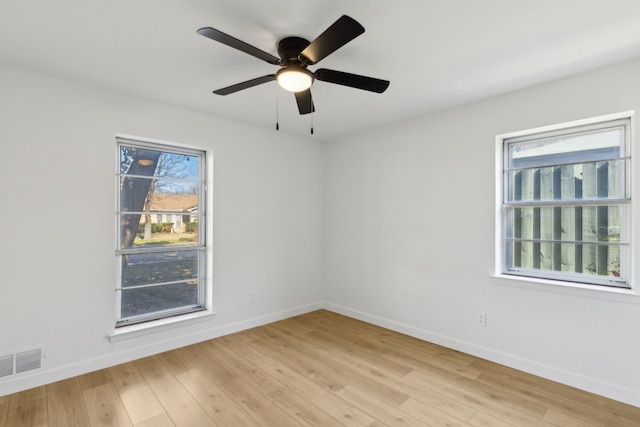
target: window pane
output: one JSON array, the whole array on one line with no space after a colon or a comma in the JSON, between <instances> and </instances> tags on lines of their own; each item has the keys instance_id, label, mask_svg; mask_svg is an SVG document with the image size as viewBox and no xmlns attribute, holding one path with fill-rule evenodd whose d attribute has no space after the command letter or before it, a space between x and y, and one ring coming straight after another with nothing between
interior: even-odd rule
<instances>
[{"instance_id":1,"label":"window pane","mask_svg":"<svg viewBox=\"0 0 640 427\"><path fill-rule=\"evenodd\" d=\"M189 210L197 209L199 202L198 198L199 188L199 184L195 181L176 181L139 177L129 177L125 175L120 178L121 183L120 206L121 211L126 212L159 211L166 211L189 212Z\"/></svg>"},{"instance_id":2,"label":"window pane","mask_svg":"<svg viewBox=\"0 0 640 427\"><path fill-rule=\"evenodd\" d=\"M122 276L122 287L186 280L191 281L198 278L198 251L180 251L178 252L161 252L153 253L133 254L127 255L123 261Z\"/></svg>"},{"instance_id":3,"label":"window pane","mask_svg":"<svg viewBox=\"0 0 640 427\"><path fill-rule=\"evenodd\" d=\"M609 205L607 206L576 206L512 208L510 218L513 226L507 229L507 237L526 240L555 240L596 242L621 242L621 220L624 216L624 205Z\"/></svg>"},{"instance_id":4,"label":"window pane","mask_svg":"<svg viewBox=\"0 0 640 427\"><path fill-rule=\"evenodd\" d=\"M145 148L122 145L120 149L120 173L125 174L184 179L193 180L197 180L199 175L199 156L176 153L166 152Z\"/></svg>"},{"instance_id":5,"label":"window pane","mask_svg":"<svg viewBox=\"0 0 640 427\"><path fill-rule=\"evenodd\" d=\"M159 218L161 222L158 221L157 215L122 214L121 217L121 230L124 234L130 229L129 224L139 224L136 229L134 225L130 226L137 231L132 245L127 245L128 239L122 238L120 249L141 248L156 248L160 246L194 246L199 245L199 240L197 223L191 222L191 218L189 214L180 215L180 224L164 222ZM174 219L179 216L175 214Z\"/></svg>"},{"instance_id":6,"label":"window pane","mask_svg":"<svg viewBox=\"0 0 640 427\"><path fill-rule=\"evenodd\" d=\"M199 300L198 281L191 283L184 283L167 285L132 289L125 289L121 291L121 317L124 318L154 313L164 310L177 309L184 307L191 307L199 305Z\"/></svg>"},{"instance_id":7,"label":"window pane","mask_svg":"<svg viewBox=\"0 0 640 427\"><path fill-rule=\"evenodd\" d=\"M593 162L551 167L540 167L521 170L509 171L510 188L509 201L560 200L595 199L624 198L624 172L625 160L613 160L604 162Z\"/></svg>"},{"instance_id":8,"label":"window pane","mask_svg":"<svg viewBox=\"0 0 640 427\"><path fill-rule=\"evenodd\" d=\"M510 144L509 151L511 168L522 168L534 166L543 166L567 163L576 163L621 157L620 146L624 136L624 127L580 133L570 135L563 135L555 137Z\"/></svg>"},{"instance_id":9,"label":"window pane","mask_svg":"<svg viewBox=\"0 0 640 427\"><path fill-rule=\"evenodd\" d=\"M553 273L558 272L603 276L623 280L623 273L621 267L621 257L627 249L625 246L603 245L584 243L580 244L559 242L538 242L510 240L507 244L507 253L511 254L507 261L508 270L528 270Z\"/></svg>"},{"instance_id":10,"label":"window pane","mask_svg":"<svg viewBox=\"0 0 640 427\"><path fill-rule=\"evenodd\" d=\"M122 212L149 212L149 214L121 214L121 249L131 247L131 235L136 234L134 244L141 244L140 239L150 243L155 236L157 240L167 241L167 235L159 239L159 234L168 234L190 232L191 236L186 236L182 241L198 241L197 227L185 227L183 223L188 223L197 217L199 210L199 191L198 184L192 181L184 182L178 182L163 180L154 180L146 178L136 178L121 176L121 184L120 203ZM172 190L172 193L159 193L166 190ZM176 217L180 217L178 224L176 226Z\"/></svg>"}]
</instances>

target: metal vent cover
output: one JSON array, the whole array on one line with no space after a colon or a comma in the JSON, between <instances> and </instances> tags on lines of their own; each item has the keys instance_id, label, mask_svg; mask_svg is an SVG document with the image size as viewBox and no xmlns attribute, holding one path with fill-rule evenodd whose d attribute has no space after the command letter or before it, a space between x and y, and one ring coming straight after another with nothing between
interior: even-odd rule
<instances>
[{"instance_id":1,"label":"metal vent cover","mask_svg":"<svg viewBox=\"0 0 640 427\"><path fill-rule=\"evenodd\" d=\"M35 350L26 351L15 354L15 372L16 374L38 369L42 366L42 349L33 349Z\"/></svg>"},{"instance_id":2,"label":"metal vent cover","mask_svg":"<svg viewBox=\"0 0 640 427\"><path fill-rule=\"evenodd\" d=\"M0 378L8 376L13 375L14 371L14 356L14 354L6 355L0 356Z\"/></svg>"},{"instance_id":3,"label":"metal vent cover","mask_svg":"<svg viewBox=\"0 0 640 427\"><path fill-rule=\"evenodd\" d=\"M31 349L17 352L10 354L0 356L0 379L14 375L39 369L42 367L42 362L43 356L41 348L33 348Z\"/></svg>"}]
</instances>

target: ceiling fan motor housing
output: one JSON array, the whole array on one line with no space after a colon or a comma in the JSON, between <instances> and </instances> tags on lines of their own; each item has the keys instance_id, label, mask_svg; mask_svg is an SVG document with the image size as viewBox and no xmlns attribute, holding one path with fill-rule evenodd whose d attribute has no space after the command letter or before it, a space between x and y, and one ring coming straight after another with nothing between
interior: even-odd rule
<instances>
[{"instance_id":1,"label":"ceiling fan motor housing","mask_svg":"<svg viewBox=\"0 0 640 427\"><path fill-rule=\"evenodd\" d=\"M283 65L289 62L301 62L300 54L310 43L309 41L303 38L293 36L291 37L286 37L280 40L278 43L277 49Z\"/></svg>"}]
</instances>

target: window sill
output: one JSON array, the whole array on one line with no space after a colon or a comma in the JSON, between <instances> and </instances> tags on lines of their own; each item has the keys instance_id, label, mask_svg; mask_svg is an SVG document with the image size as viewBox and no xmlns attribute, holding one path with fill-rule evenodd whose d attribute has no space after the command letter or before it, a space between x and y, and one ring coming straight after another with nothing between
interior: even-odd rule
<instances>
[{"instance_id":1,"label":"window sill","mask_svg":"<svg viewBox=\"0 0 640 427\"><path fill-rule=\"evenodd\" d=\"M589 285L567 282L502 274L494 274L489 277L497 279L496 283L500 285L517 287L539 291L569 295L634 304L640 304L640 295L637 291L630 289L624 289L605 286Z\"/></svg>"},{"instance_id":2,"label":"window sill","mask_svg":"<svg viewBox=\"0 0 640 427\"><path fill-rule=\"evenodd\" d=\"M113 343L130 339L150 334L164 331L209 320L217 313L209 309L197 312L143 323L117 328L114 332L108 335L109 341Z\"/></svg>"}]
</instances>

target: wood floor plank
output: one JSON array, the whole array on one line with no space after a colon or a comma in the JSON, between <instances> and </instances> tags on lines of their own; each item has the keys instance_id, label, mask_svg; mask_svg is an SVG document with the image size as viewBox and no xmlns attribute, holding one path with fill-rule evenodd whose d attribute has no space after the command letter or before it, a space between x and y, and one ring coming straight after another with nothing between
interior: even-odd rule
<instances>
[{"instance_id":1,"label":"wood floor plank","mask_svg":"<svg viewBox=\"0 0 640 427\"><path fill-rule=\"evenodd\" d=\"M340 389L347 383L336 374L324 366L318 366L317 361L309 361L291 351L286 344L267 341L260 339L252 342L250 345L261 351L268 357L275 360L294 371L298 374L310 380L317 385L324 389L329 390Z\"/></svg>"},{"instance_id":2,"label":"wood floor plank","mask_svg":"<svg viewBox=\"0 0 640 427\"><path fill-rule=\"evenodd\" d=\"M269 398L285 413L301 425L310 427L319 426L333 426L340 427L345 425L332 417L327 413L313 404L313 399L309 399L309 395L302 395L288 388L283 388L269 393Z\"/></svg>"},{"instance_id":3,"label":"wood floor plank","mask_svg":"<svg viewBox=\"0 0 640 427\"><path fill-rule=\"evenodd\" d=\"M172 350L157 355L158 357L169 370L175 375L189 371L196 368L195 366L189 358L187 354L186 356L184 347Z\"/></svg>"},{"instance_id":4,"label":"wood floor plank","mask_svg":"<svg viewBox=\"0 0 640 427\"><path fill-rule=\"evenodd\" d=\"M384 425L395 426L412 426L417 427L424 426L423 422L395 407L373 397L365 390L361 390L353 386L349 385L333 393L338 396L355 407L360 408L368 414Z\"/></svg>"},{"instance_id":5,"label":"wood floor plank","mask_svg":"<svg viewBox=\"0 0 640 427\"><path fill-rule=\"evenodd\" d=\"M232 353L240 355L244 358L250 360L256 360L262 358L263 354L254 347L250 346L246 341L235 334L233 334L231 339L225 340L225 345Z\"/></svg>"},{"instance_id":6,"label":"wood floor plank","mask_svg":"<svg viewBox=\"0 0 640 427\"><path fill-rule=\"evenodd\" d=\"M114 385L131 420L134 425L159 416L166 413L164 409L146 382L134 363L132 362L112 367L108 369Z\"/></svg>"},{"instance_id":7,"label":"wood floor plank","mask_svg":"<svg viewBox=\"0 0 640 427\"><path fill-rule=\"evenodd\" d=\"M344 340L340 338L335 337L339 342L328 340L323 340L322 337L317 335L318 332L323 333L322 331L312 331L296 337L298 343L315 352L319 355L328 356L334 352L339 351L343 351L347 349L343 344Z\"/></svg>"},{"instance_id":8,"label":"wood floor plank","mask_svg":"<svg viewBox=\"0 0 640 427\"><path fill-rule=\"evenodd\" d=\"M489 387L465 375L459 375L454 371L436 366L428 361L423 361L414 356L410 356L396 352L390 352L382 356L392 358L396 360L402 360L415 369L405 377L421 384L435 387L446 395L454 398L476 409L482 409L482 405L495 404L499 407L504 407L505 411L514 410L533 419L541 419L547 407L536 402L513 393L507 389L495 387Z\"/></svg>"},{"instance_id":9,"label":"wood floor plank","mask_svg":"<svg viewBox=\"0 0 640 427\"><path fill-rule=\"evenodd\" d=\"M78 377L82 390L86 390L95 387L106 384L111 383L112 380L106 368L96 371L85 374Z\"/></svg>"},{"instance_id":10,"label":"wood floor plank","mask_svg":"<svg viewBox=\"0 0 640 427\"><path fill-rule=\"evenodd\" d=\"M241 426L247 426L252 424L252 419L216 384L206 376L198 369L194 369L177 375L178 380L218 426L232 427Z\"/></svg>"},{"instance_id":11,"label":"wood floor plank","mask_svg":"<svg viewBox=\"0 0 640 427\"><path fill-rule=\"evenodd\" d=\"M145 421L139 423L134 425L134 427L175 427L175 425L172 421L170 417L166 414L159 415L155 417Z\"/></svg>"},{"instance_id":12,"label":"wood floor plank","mask_svg":"<svg viewBox=\"0 0 640 427\"><path fill-rule=\"evenodd\" d=\"M385 380L385 377L394 374L388 374L383 370L378 367L374 366L362 361L357 361L347 355L337 353L332 355L330 360L335 363L338 371L342 373L348 384L367 391L371 396L392 406L397 407L405 401L411 397L400 388L396 387Z\"/></svg>"},{"instance_id":13,"label":"wood floor plank","mask_svg":"<svg viewBox=\"0 0 640 427\"><path fill-rule=\"evenodd\" d=\"M442 393L459 401L465 402L470 407L511 423L517 426L542 426L549 425L541 420L544 414L539 407L530 407L525 404L519 406L517 402L510 402L508 390L500 392L496 390L486 390L479 387L474 387L470 380L460 377L456 378L452 377L449 382L434 375L417 371L413 371L405 377L418 383L433 386L437 386Z\"/></svg>"},{"instance_id":14,"label":"wood floor plank","mask_svg":"<svg viewBox=\"0 0 640 427\"><path fill-rule=\"evenodd\" d=\"M423 382L419 383L401 376L394 375L380 370L377 373L377 380L389 386L401 391L411 397L451 415L459 419L466 420L470 418L476 411L464 402L442 393L439 387ZM349 364L352 369L364 370L366 372L375 370L375 366L369 366L365 361L351 360L351 355L341 355L345 360L345 364Z\"/></svg>"},{"instance_id":15,"label":"wood floor plank","mask_svg":"<svg viewBox=\"0 0 640 427\"><path fill-rule=\"evenodd\" d=\"M245 342L250 342L259 339L263 338L255 332L259 331L261 327L254 327L256 328L251 328L243 331L237 332L235 335L240 339Z\"/></svg>"},{"instance_id":16,"label":"wood floor plank","mask_svg":"<svg viewBox=\"0 0 640 427\"><path fill-rule=\"evenodd\" d=\"M640 425L640 419L637 413L637 408L576 389L572 387L528 374L490 362L478 359L473 365L483 370L483 374L477 378L477 382L492 386L512 390L512 393L525 397L530 400L565 414L574 419L581 420L586 423L594 421L607 426L633 426ZM612 420L612 414L617 414Z\"/></svg>"},{"instance_id":17,"label":"wood floor plank","mask_svg":"<svg viewBox=\"0 0 640 427\"><path fill-rule=\"evenodd\" d=\"M125 408L121 401L117 391L112 383L108 383L84 390L83 392L91 427L127 427L132 425Z\"/></svg>"},{"instance_id":18,"label":"wood floor plank","mask_svg":"<svg viewBox=\"0 0 640 427\"><path fill-rule=\"evenodd\" d=\"M318 384L304 374L297 370L295 364L290 367L286 364L267 356L256 362L257 367L281 383L286 384L286 387L303 396L322 396L328 390L322 385ZM330 390L335 390L335 387Z\"/></svg>"},{"instance_id":19,"label":"wood floor plank","mask_svg":"<svg viewBox=\"0 0 640 427\"><path fill-rule=\"evenodd\" d=\"M372 330L377 327L355 319L348 319L349 323L349 328L343 328L345 317L325 310L319 310L317 311L300 316L300 321L312 329L325 331L352 342L357 340L361 335Z\"/></svg>"},{"instance_id":20,"label":"wood floor plank","mask_svg":"<svg viewBox=\"0 0 640 427\"><path fill-rule=\"evenodd\" d=\"M48 427L84 427L89 425L89 418L79 378L73 378L53 383L46 386L47 394L47 401L48 423Z\"/></svg>"},{"instance_id":21,"label":"wood floor plank","mask_svg":"<svg viewBox=\"0 0 640 427\"><path fill-rule=\"evenodd\" d=\"M543 418L543 420L555 426L570 427L597 427L600 425L579 419L574 417L568 414L557 411L553 409L549 409ZM640 419L639 422L640 425Z\"/></svg>"},{"instance_id":22,"label":"wood floor plank","mask_svg":"<svg viewBox=\"0 0 640 427\"><path fill-rule=\"evenodd\" d=\"M514 425L512 424L480 411L478 411L468 422L469 425L476 427L514 427Z\"/></svg>"},{"instance_id":23,"label":"wood floor plank","mask_svg":"<svg viewBox=\"0 0 640 427\"><path fill-rule=\"evenodd\" d=\"M408 395L379 381L377 376L381 375L379 369L367 366L366 368L359 370L353 369L354 360L351 358L346 358L342 356L343 352L336 352L328 357L333 363L328 363L327 357L318 357L317 353L303 345L299 345L297 341L289 336L284 335L276 337L278 342L282 342L287 344L288 353L298 355L299 359L304 360L316 371L322 372L329 377L340 378L347 383L367 390L381 400L396 406L408 399Z\"/></svg>"},{"instance_id":24,"label":"wood floor plank","mask_svg":"<svg viewBox=\"0 0 640 427\"><path fill-rule=\"evenodd\" d=\"M282 333L289 334L292 336L300 336L315 330L307 326L298 321L297 318L289 318L281 321L272 323L267 326L274 327Z\"/></svg>"},{"instance_id":25,"label":"wood floor plank","mask_svg":"<svg viewBox=\"0 0 640 427\"><path fill-rule=\"evenodd\" d=\"M367 426L377 421L365 412L330 392L340 389L334 387L327 389L324 385L315 383L314 378L310 378L296 370L297 366L295 363L289 364L281 360L275 360L270 357L265 356L256 363L259 367L267 372L287 385L287 389L282 389L296 394L318 408L343 425L354 426Z\"/></svg>"},{"instance_id":26,"label":"wood floor plank","mask_svg":"<svg viewBox=\"0 0 640 427\"><path fill-rule=\"evenodd\" d=\"M9 409L9 404L11 397L10 395L6 395L4 396L0 396L0 427L5 427L6 425L6 420L8 415Z\"/></svg>"},{"instance_id":27,"label":"wood floor plank","mask_svg":"<svg viewBox=\"0 0 640 427\"><path fill-rule=\"evenodd\" d=\"M151 389L154 393L173 422L178 426L194 426L203 427L216 425L201 407L187 391L178 380L158 358L154 356L135 361L136 366Z\"/></svg>"},{"instance_id":28,"label":"wood floor plank","mask_svg":"<svg viewBox=\"0 0 640 427\"><path fill-rule=\"evenodd\" d=\"M402 360L414 369L426 368L430 366L444 370L449 371L453 374L463 376L470 379L475 379L483 372L470 366L450 361L435 354L423 351L423 349L415 349L407 347L396 347L396 349L385 353L385 357L393 355L398 359Z\"/></svg>"},{"instance_id":29,"label":"wood floor plank","mask_svg":"<svg viewBox=\"0 0 640 427\"><path fill-rule=\"evenodd\" d=\"M255 424L262 426L297 427L300 425L277 406L268 397L257 390L241 378L237 378L222 385L224 392L252 418Z\"/></svg>"},{"instance_id":30,"label":"wood floor plank","mask_svg":"<svg viewBox=\"0 0 640 427\"><path fill-rule=\"evenodd\" d=\"M410 354L417 352L421 354L427 354L459 365L470 366L477 358L473 356L450 349L406 335L387 330L382 328L364 334L361 338L363 340L372 340L385 346L386 351L404 351Z\"/></svg>"},{"instance_id":31,"label":"wood floor plank","mask_svg":"<svg viewBox=\"0 0 640 427\"><path fill-rule=\"evenodd\" d=\"M351 342L323 331L312 331L298 340L307 347L317 351L316 347L321 346L328 350L324 352L328 358L332 353L339 352L347 352L357 358L369 361L375 361L376 365L384 364L386 369L392 371L398 375L404 375L412 369L404 364L397 363L388 359L381 358L383 351L372 350L371 346L365 347L355 342Z\"/></svg>"},{"instance_id":32,"label":"wood floor plank","mask_svg":"<svg viewBox=\"0 0 640 427\"><path fill-rule=\"evenodd\" d=\"M45 427L48 425L47 406L47 398L46 387L42 386L11 395L8 412L6 420L6 426L11 427L17 426L32 427Z\"/></svg>"},{"instance_id":33,"label":"wood floor plank","mask_svg":"<svg viewBox=\"0 0 640 427\"><path fill-rule=\"evenodd\" d=\"M372 426L377 420L362 409L355 406L336 395L335 392L324 392L324 394L316 396L313 402L315 406L316 406L346 426L352 427L363 426Z\"/></svg>"},{"instance_id":34,"label":"wood floor plank","mask_svg":"<svg viewBox=\"0 0 640 427\"><path fill-rule=\"evenodd\" d=\"M242 378L255 388L260 390L264 393L267 394L284 386L284 384L280 383L257 369L253 361L244 358L243 354L235 354L228 348L224 342L215 340L204 343L202 347L209 357L235 378Z\"/></svg>"},{"instance_id":35,"label":"wood floor plank","mask_svg":"<svg viewBox=\"0 0 640 427\"><path fill-rule=\"evenodd\" d=\"M237 375L210 357L206 349L208 342L204 342L197 346L190 346L185 348L180 352L190 369L198 369L206 375L216 383L222 383L233 380Z\"/></svg>"},{"instance_id":36,"label":"wood floor plank","mask_svg":"<svg viewBox=\"0 0 640 427\"><path fill-rule=\"evenodd\" d=\"M469 425L466 422L436 408L426 403L413 398L410 398L397 408L410 416L422 421L427 425L435 427L441 426L456 427L464 427Z\"/></svg>"}]
</instances>

